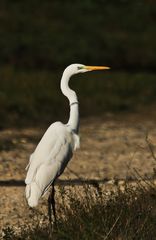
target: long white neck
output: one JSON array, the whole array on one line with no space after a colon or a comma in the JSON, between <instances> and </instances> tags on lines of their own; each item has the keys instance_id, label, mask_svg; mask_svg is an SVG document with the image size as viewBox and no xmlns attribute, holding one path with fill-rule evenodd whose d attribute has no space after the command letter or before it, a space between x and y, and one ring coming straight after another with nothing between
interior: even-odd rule
<instances>
[{"instance_id":1,"label":"long white neck","mask_svg":"<svg viewBox=\"0 0 156 240\"><path fill-rule=\"evenodd\" d=\"M77 133L78 133L79 129L79 108L77 96L75 92L71 89L70 88L68 84L71 76L72 76L68 71L64 71L61 81L61 90L64 95L68 98L70 105L70 115L69 120L67 124L68 125L70 125L73 130Z\"/></svg>"}]
</instances>

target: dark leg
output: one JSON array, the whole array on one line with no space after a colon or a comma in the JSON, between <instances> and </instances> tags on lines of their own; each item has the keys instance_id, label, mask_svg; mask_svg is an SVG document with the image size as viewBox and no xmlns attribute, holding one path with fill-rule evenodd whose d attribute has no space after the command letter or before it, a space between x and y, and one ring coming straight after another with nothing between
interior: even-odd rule
<instances>
[{"instance_id":1,"label":"dark leg","mask_svg":"<svg viewBox=\"0 0 156 240\"><path fill-rule=\"evenodd\" d=\"M52 185L51 199L51 203L53 211L54 221L53 222L56 227L57 225L57 220L56 215L55 202L55 194L54 181Z\"/></svg>"},{"instance_id":2,"label":"dark leg","mask_svg":"<svg viewBox=\"0 0 156 240\"><path fill-rule=\"evenodd\" d=\"M48 208L49 224L50 232L50 236L52 236L53 229L54 225L55 227L57 226L56 217L55 201L55 193L54 182L53 182L49 197L48 198ZM53 219L52 216L52 210L53 212Z\"/></svg>"},{"instance_id":3,"label":"dark leg","mask_svg":"<svg viewBox=\"0 0 156 240\"><path fill-rule=\"evenodd\" d=\"M52 215L51 202L51 191L50 194L48 198L48 209L49 223L49 233L51 239L52 237Z\"/></svg>"}]
</instances>

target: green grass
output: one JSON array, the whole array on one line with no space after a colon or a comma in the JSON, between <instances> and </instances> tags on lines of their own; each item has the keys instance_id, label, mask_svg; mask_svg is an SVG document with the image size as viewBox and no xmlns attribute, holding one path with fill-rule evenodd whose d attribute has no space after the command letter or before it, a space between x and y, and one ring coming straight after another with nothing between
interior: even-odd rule
<instances>
[{"instance_id":1,"label":"green grass","mask_svg":"<svg viewBox=\"0 0 156 240\"><path fill-rule=\"evenodd\" d=\"M0 79L1 83L0 92L0 111L1 127L14 125L16 126L33 125L37 120L38 124L46 123L46 124L59 119L63 121L67 120L69 112L69 107L67 99L62 94L60 90L60 79L62 74L62 70L57 72L43 71L30 71L22 70L18 71L14 68L8 67L0 68ZM81 117L94 116L102 116L105 112L128 111L134 111L140 108L145 108L156 103L156 85L155 80L156 74L140 73L112 72L111 70L103 73L93 72L74 76L70 83L71 87L77 92L80 103L80 113Z\"/></svg>"},{"instance_id":2,"label":"green grass","mask_svg":"<svg viewBox=\"0 0 156 240\"><path fill-rule=\"evenodd\" d=\"M109 197L104 190L99 192L94 189L89 187L85 187L85 194L80 196L79 193L75 193L71 190L66 192L65 188L60 198L62 198L62 203L57 203L58 222L58 226L53 233L53 239L74 240L91 240L95 239L100 240L104 239L111 240L154 240L156 235L156 189L151 183L150 186L138 186L135 190L131 187L127 187L125 191L123 192L118 189L117 192L111 192ZM4 239L18 239L16 240L24 239L39 240L50 239L48 224L44 222L40 223L42 215L38 213L37 220L34 221L33 226L23 225L17 233L15 229L11 227L4 229L3 230Z\"/></svg>"}]
</instances>

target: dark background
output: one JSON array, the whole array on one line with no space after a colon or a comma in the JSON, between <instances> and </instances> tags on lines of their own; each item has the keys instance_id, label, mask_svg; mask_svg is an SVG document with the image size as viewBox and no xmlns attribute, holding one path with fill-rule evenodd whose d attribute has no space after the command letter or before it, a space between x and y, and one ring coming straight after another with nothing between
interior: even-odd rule
<instances>
[{"instance_id":1,"label":"dark background","mask_svg":"<svg viewBox=\"0 0 156 240\"><path fill-rule=\"evenodd\" d=\"M141 111L146 108L155 108L156 99L156 1L138 0L133 1L123 0L95 0L72 1L50 0L43 1L37 0L29 0L25 1L15 0L2 0L0 3L0 81L1 85L0 90L0 126L16 126L33 125L37 122L39 124L49 123L59 118L66 121L68 117L68 102L61 93L59 88L60 80L63 71L66 66L72 63L80 63L88 65L104 65L111 66L111 71L99 73L93 72L75 76L71 82L71 86L77 91L80 101L81 117L96 116L101 116L108 112L127 112Z\"/></svg>"}]
</instances>

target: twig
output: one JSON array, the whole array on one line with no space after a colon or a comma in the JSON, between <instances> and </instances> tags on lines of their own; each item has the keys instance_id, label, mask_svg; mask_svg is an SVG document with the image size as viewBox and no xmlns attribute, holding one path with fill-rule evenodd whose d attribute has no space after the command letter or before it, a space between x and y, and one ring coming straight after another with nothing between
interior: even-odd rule
<instances>
[{"instance_id":1,"label":"twig","mask_svg":"<svg viewBox=\"0 0 156 240\"><path fill-rule=\"evenodd\" d=\"M135 234L136 237L138 233L142 231L142 230L145 225L145 224L149 218L148 214L145 218L144 222L143 223L140 228L139 227Z\"/></svg>"},{"instance_id":2,"label":"twig","mask_svg":"<svg viewBox=\"0 0 156 240\"><path fill-rule=\"evenodd\" d=\"M138 186L139 184L141 188L142 186L142 188L146 189L145 185L144 187L142 183L141 185L141 182L142 181L145 183L147 183L145 184L151 188L153 188L153 186L155 190L155 187L153 183L149 180L151 180L151 178L146 177L148 178L143 178L139 173L136 168L133 168L134 172L135 171L137 177L138 175L138 180L141 179L141 181L140 181L136 182L138 183ZM140 184L139 183L140 182Z\"/></svg>"},{"instance_id":3,"label":"twig","mask_svg":"<svg viewBox=\"0 0 156 240\"><path fill-rule=\"evenodd\" d=\"M120 212L119 216L117 218L109 231L105 237L104 240L106 240L109 236L113 230L117 223L120 217L122 212Z\"/></svg>"},{"instance_id":4,"label":"twig","mask_svg":"<svg viewBox=\"0 0 156 240\"><path fill-rule=\"evenodd\" d=\"M73 174L81 181L82 178L79 176L79 174L74 171L68 167L67 166L67 170L71 173Z\"/></svg>"},{"instance_id":5,"label":"twig","mask_svg":"<svg viewBox=\"0 0 156 240\"><path fill-rule=\"evenodd\" d=\"M150 142L148 136L148 132L146 132L145 140L149 149L150 152L154 160L156 161L156 156L155 156L152 143Z\"/></svg>"}]
</instances>

